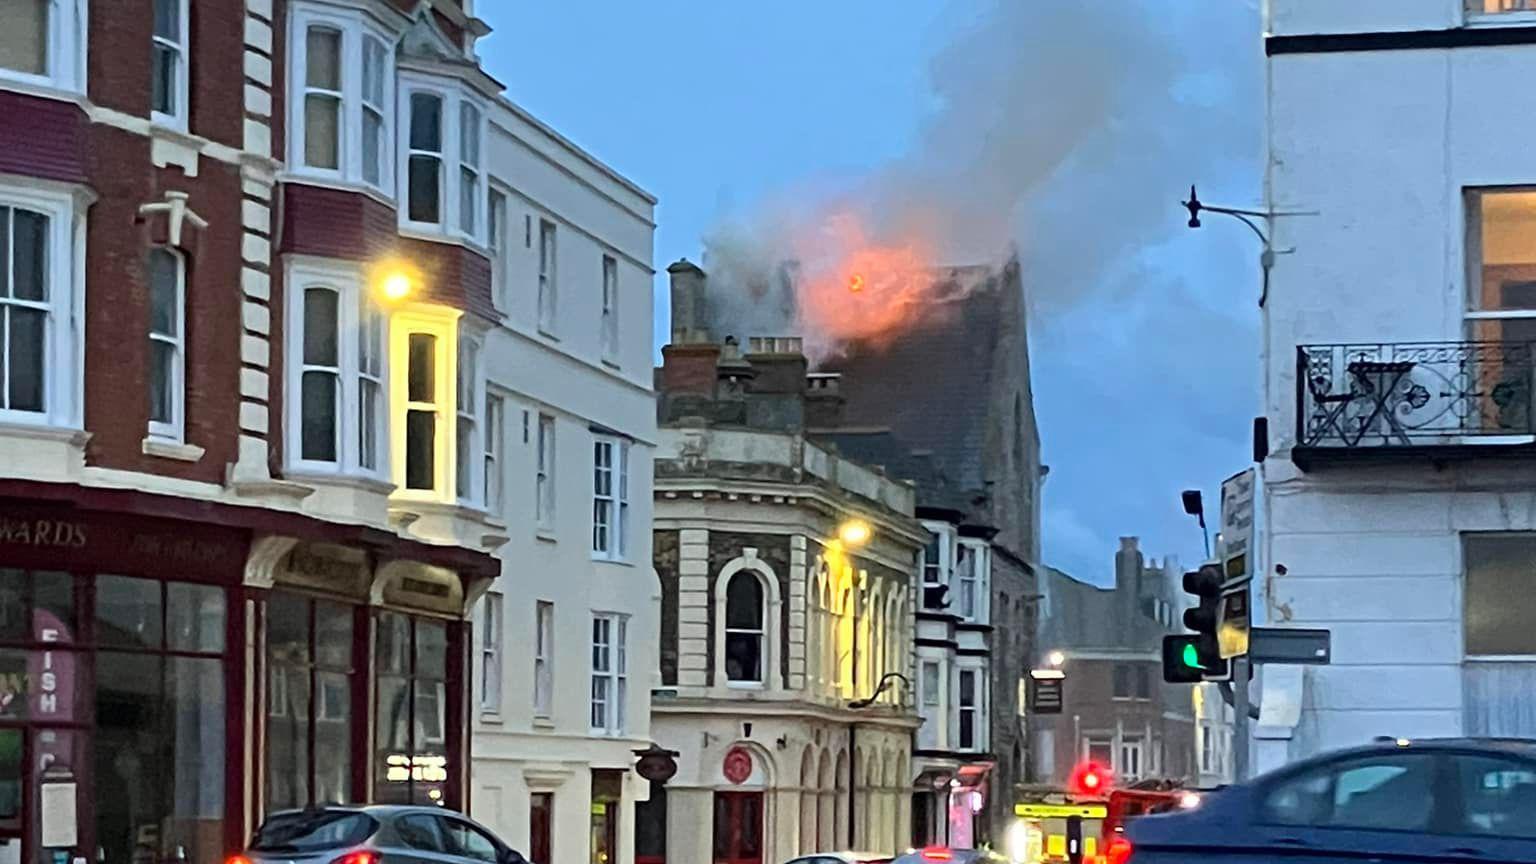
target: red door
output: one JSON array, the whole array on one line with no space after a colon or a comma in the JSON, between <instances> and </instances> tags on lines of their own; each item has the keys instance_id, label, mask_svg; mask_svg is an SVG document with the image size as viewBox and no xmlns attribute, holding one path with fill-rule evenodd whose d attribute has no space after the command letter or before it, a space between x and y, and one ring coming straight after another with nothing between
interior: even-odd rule
<instances>
[{"instance_id":1,"label":"red door","mask_svg":"<svg viewBox=\"0 0 1536 864\"><path fill-rule=\"evenodd\" d=\"M762 864L762 833L763 821L762 792L716 792L714 796L714 815L713 854L714 864Z\"/></svg>"}]
</instances>

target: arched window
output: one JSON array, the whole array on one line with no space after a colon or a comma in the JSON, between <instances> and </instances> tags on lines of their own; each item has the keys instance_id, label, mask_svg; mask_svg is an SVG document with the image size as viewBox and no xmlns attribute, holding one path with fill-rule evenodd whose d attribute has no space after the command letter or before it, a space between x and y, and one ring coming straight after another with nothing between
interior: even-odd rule
<instances>
[{"instance_id":1,"label":"arched window","mask_svg":"<svg viewBox=\"0 0 1536 864\"><path fill-rule=\"evenodd\" d=\"M756 574L743 569L732 576L727 585L725 617L725 660L727 681L734 682L762 683L764 679L765 602L763 584Z\"/></svg>"}]
</instances>

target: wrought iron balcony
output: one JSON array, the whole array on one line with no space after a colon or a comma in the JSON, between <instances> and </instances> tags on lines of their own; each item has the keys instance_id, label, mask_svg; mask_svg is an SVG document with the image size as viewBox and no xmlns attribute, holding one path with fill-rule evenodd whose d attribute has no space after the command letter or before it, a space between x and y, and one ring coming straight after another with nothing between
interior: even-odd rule
<instances>
[{"instance_id":1,"label":"wrought iron balcony","mask_svg":"<svg viewBox=\"0 0 1536 864\"><path fill-rule=\"evenodd\" d=\"M1297 349L1297 426L1293 460L1304 470L1322 462L1417 458L1440 460L1497 455L1536 454L1536 434L1531 395L1536 366L1536 342L1423 342L1419 343L1304 345Z\"/></svg>"}]
</instances>

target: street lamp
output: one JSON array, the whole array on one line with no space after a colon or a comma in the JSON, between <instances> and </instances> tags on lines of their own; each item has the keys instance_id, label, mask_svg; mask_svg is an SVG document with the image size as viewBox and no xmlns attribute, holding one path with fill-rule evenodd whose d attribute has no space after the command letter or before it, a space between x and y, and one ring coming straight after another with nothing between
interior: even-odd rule
<instances>
[{"instance_id":1,"label":"street lamp","mask_svg":"<svg viewBox=\"0 0 1536 864\"><path fill-rule=\"evenodd\" d=\"M371 281L375 291L381 300L388 304L396 304L406 299L416 292L422 281L419 269L400 257L392 257L377 262L372 266Z\"/></svg>"},{"instance_id":2,"label":"street lamp","mask_svg":"<svg viewBox=\"0 0 1536 864\"><path fill-rule=\"evenodd\" d=\"M852 755L856 753L855 742L857 725L851 722L848 728L849 773L848 822L850 829L850 840L857 824L856 815L856 760ZM891 681L898 680L907 688L911 689L911 681L901 672L888 672L879 679L873 692L866 698L851 701L846 704L850 710L862 710L870 707L889 686Z\"/></svg>"},{"instance_id":3,"label":"street lamp","mask_svg":"<svg viewBox=\"0 0 1536 864\"><path fill-rule=\"evenodd\" d=\"M869 524L861 519L854 518L845 521L838 527L838 539L848 546L855 547L866 545L872 535L872 530Z\"/></svg>"},{"instance_id":4,"label":"street lamp","mask_svg":"<svg viewBox=\"0 0 1536 864\"><path fill-rule=\"evenodd\" d=\"M1065 664L1066 655L1062 650L1051 650L1047 655L1047 664L1051 667L1058 668Z\"/></svg>"},{"instance_id":5,"label":"street lamp","mask_svg":"<svg viewBox=\"0 0 1536 864\"><path fill-rule=\"evenodd\" d=\"M1189 212L1188 227L1195 230L1203 226L1199 215L1203 212L1216 213L1230 216L1242 222L1257 236L1263 246L1260 258L1262 277L1261 294L1257 304L1262 308L1265 304L1269 288L1270 273L1277 251L1273 248L1269 235L1255 223L1254 219L1263 219L1267 228L1276 216L1315 215L1316 211L1261 211L1208 205L1198 199L1196 188L1192 183L1189 199L1180 203ZM1288 254L1295 249L1280 250Z\"/></svg>"}]
</instances>

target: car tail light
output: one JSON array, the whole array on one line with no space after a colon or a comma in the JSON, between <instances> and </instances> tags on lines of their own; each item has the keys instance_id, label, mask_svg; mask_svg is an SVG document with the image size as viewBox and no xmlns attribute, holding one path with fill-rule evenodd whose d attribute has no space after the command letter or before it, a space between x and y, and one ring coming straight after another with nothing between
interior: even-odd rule
<instances>
[{"instance_id":1,"label":"car tail light","mask_svg":"<svg viewBox=\"0 0 1536 864\"><path fill-rule=\"evenodd\" d=\"M1123 836L1116 836L1110 842L1107 849L1106 860L1107 864L1127 864L1131 859L1133 852L1133 843Z\"/></svg>"},{"instance_id":2,"label":"car tail light","mask_svg":"<svg viewBox=\"0 0 1536 864\"><path fill-rule=\"evenodd\" d=\"M948 849L940 847L930 847L923 850L921 855L924 859L932 861L950 861L953 857L952 852Z\"/></svg>"},{"instance_id":3,"label":"car tail light","mask_svg":"<svg viewBox=\"0 0 1536 864\"><path fill-rule=\"evenodd\" d=\"M237 854L227 858L225 864L252 864L252 861L244 855Z\"/></svg>"},{"instance_id":4,"label":"car tail light","mask_svg":"<svg viewBox=\"0 0 1536 864\"><path fill-rule=\"evenodd\" d=\"M376 852L368 850L362 850L349 853L333 860L330 864L380 864L380 855Z\"/></svg>"}]
</instances>

